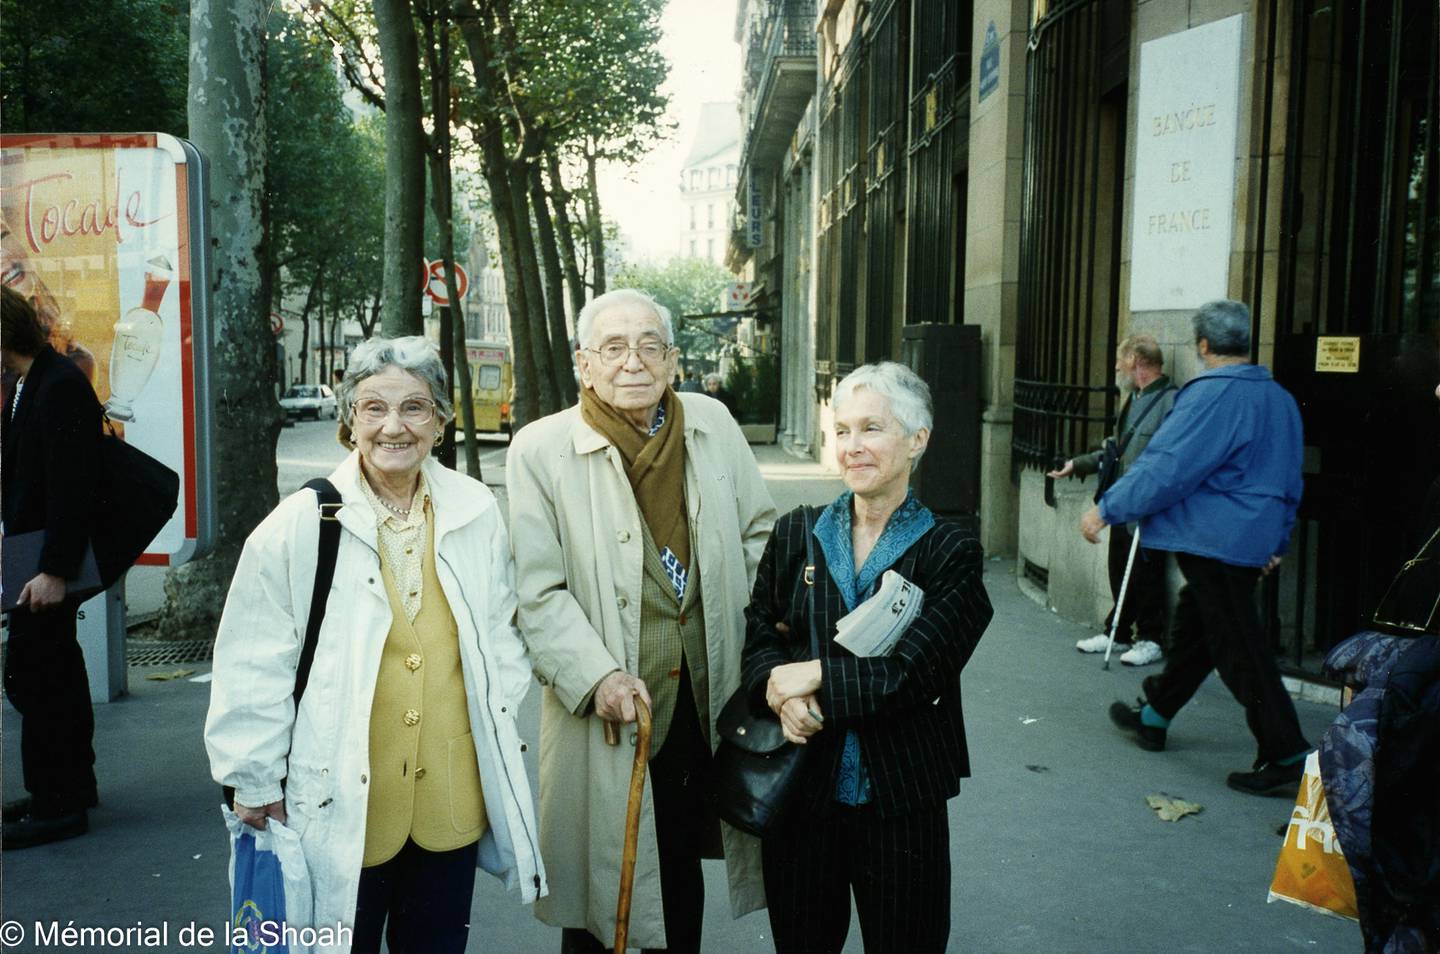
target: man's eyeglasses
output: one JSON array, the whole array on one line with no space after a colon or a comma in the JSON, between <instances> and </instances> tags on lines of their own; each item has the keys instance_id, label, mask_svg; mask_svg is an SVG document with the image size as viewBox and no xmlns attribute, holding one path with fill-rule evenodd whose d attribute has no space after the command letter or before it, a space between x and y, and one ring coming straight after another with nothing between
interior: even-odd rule
<instances>
[{"instance_id":1,"label":"man's eyeglasses","mask_svg":"<svg viewBox=\"0 0 1440 954\"><path fill-rule=\"evenodd\" d=\"M598 355L603 363L608 366L616 366L625 363L633 350L645 364L654 364L664 359L672 349L671 345L655 340L648 340L634 346L619 340L604 343L598 348L590 348L586 349Z\"/></svg>"},{"instance_id":2,"label":"man's eyeglasses","mask_svg":"<svg viewBox=\"0 0 1440 954\"><path fill-rule=\"evenodd\" d=\"M432 420L435 412L435 402L422 399L407 399L394 408L402 422L407 425L423 425ZM364 399L351 404L356 418L366 424L382 424L387 420L393 407L381 399Z\"/></svg>"}]
</instances>

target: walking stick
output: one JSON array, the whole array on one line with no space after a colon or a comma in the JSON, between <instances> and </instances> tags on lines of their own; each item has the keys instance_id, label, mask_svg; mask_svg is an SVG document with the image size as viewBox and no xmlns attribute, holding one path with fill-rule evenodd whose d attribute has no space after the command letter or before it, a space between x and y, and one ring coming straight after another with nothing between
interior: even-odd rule
<instances>
[{"instance_id":1,"label":"walking stick","mask_svg":"<svg viewBox=\"0 0 1440 954\"><path fill-rule=\"evenodd\" d=\"M1113 649L1131 574L1133 566L1139 546L1141 533L1138 523L1133 537L1121 586L1112 615L1112 621L1102 669L1108 671L1111 653Z\"/></svg>"},{"instance_id":2,"label":"walking stick","mask_svg":"<svg viewBox=\"0 0 1440 954\"><path fill-rule=\"evenodd\" d=\"M639 834L640 815L651 741L651 713L645 702L636 694L634 698L638 730L628 798L625 833L622 854L613 951L617 954L623 954L626 948Z\"/></svg>"}]
</instances>

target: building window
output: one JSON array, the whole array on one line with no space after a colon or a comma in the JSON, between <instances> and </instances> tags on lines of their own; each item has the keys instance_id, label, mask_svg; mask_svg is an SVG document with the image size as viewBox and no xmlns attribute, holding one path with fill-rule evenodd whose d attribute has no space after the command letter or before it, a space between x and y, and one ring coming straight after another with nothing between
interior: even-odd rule
<instances>
[{"instance_id":1,"label":"building window","mask_svg":"<svg viewBox=\"0 0 1440 954\"><path fill-rule=\"evenodd\" d=\"M712 229L716 226L715 207L714 203L707 204L707 216L708 220L707 227Z\"/></svg>"},{"instance_id":2,"label":"building window","mask_svg":"<svg viewBox=\"0 0 1440 954\"><path fill-rule=\"evenodd\" d=\"M712 238L707 240L707 257L712 261L716 260L715 251L715 240Z\"/></svg>"},{"instance_id":3,"label":"building window","mask_svg":"<svg viewBox=\"0 0 1440 954\"><path fill-rule=\"evenodd\" d=\"M720 170L717 168L712 168L708 170L709 188L713 190L719 187L720 183Z\"/></svg>"},{"instance_id":4,"label":"building window","mask_svg":"<svg viewBox=\"0 0 1440 954\"><path fill-rule=\"evenodd\" d=\"M691 258L697 257L698 253L696 240L692 239L689 243L689 254Z\"/></svg>"},{"instance_id":5,"label":"building window","mask_svg":"<svg viewBox=\"0 0 1440 954\"><path fill-rule=\"evenodd\" d=\"M697 227L696 206L691 205L689 209L689 227L693 232Z\"/></svg>"}]
</instances>

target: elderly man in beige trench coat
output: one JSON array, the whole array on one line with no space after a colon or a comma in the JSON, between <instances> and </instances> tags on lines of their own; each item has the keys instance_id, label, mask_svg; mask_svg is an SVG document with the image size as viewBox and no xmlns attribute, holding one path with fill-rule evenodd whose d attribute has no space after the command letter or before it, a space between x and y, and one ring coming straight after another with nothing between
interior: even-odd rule
<instances>
[{"instance_id":1,"label":"elderly man in beige trench coat","mask_svg":"<svg viewBox=\"0 0 1440 954\"><path fill-rule=\"evenodd\" d=\"M620 747L605 743L604 722L634 722L633 693L639 693L655 710L651 760L642 812L629 938L645 949L698 950L704 897L698 858L719 825L735 917L764 906L758 841L715 821L705 808L702 774L715 744L714 719L739 682L745 605L776 512L749 447L724 405L706 395L670 391L675 359L669 313L640 292L619 289L591 301L577 320L582 404L532 423L515 436L507 460L512 545L517 566L518 620L543 691L540 763L540 841L551 893L535 907L540 920L564 928L561 951L600 951L613 936L634 727L625 727Z\"/></svg>"}]
</instances>

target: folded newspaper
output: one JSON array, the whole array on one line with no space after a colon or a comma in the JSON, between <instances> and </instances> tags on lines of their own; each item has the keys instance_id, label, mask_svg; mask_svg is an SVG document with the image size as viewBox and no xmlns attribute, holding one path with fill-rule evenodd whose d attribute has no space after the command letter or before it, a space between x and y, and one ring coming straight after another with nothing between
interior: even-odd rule
<instances>
[{"instance_id":1,"label":"folded newspaper","mask_svg":"<svg viewBox=\"0 0 1440 954\"><path fill-rule=\"evenodd\" d=\"M860 658L887 655L921 610L924 596L922 589L893 570L887 570L875 594L838 621L835 642Z\"/></svg>"}]
</instances>

